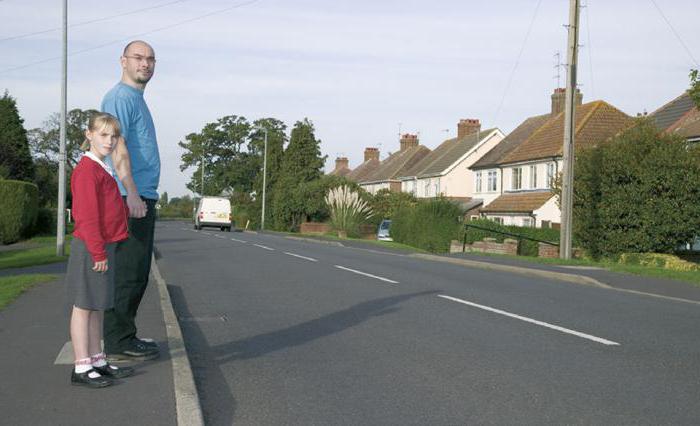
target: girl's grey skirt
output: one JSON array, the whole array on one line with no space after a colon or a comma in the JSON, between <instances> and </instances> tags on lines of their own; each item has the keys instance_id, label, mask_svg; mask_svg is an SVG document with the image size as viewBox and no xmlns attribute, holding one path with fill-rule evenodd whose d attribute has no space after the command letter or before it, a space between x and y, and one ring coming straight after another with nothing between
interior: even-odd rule
<instances>
[{"instance_id":1,"label":"girl's grey skirt","mask_svg":"<svg viewBox=\"0 0 700 426\"><path fill-rule=\"evenodd\" d=\"M74 236L72 240L66 275L66 285L68 302L77 307L88 310L106 310L114 307L114 290L115 250L117 243L106 244L105 249L107 253L108 269L105 273L93 271L94 262L83 241Z\"/></svg>"}]
</instances>

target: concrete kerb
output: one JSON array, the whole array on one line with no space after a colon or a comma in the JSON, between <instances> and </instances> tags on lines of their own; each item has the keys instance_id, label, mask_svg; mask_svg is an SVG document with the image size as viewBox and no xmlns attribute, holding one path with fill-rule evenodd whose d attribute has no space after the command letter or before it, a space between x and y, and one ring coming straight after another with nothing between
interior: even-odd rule
<instances>
[{"instance_id":1,"label":"concrete kerb","mask_svg":"<svg viewBox=\"0 0 700 426\"><path fill-rule=\"evenodd\" d=\"M317 243L336 246L339 247L345 247L341 242L324 240L320 239L309 238L301 237L290 236L286 236L285 238L293 240L312 242Z\"/></svg>"},{"instance_id":2,"label":"concrete kerb","mask_svg":"<svg viewBox=\"0 0 700 426\"><path fill-rule=\"evenodd\" d=\"M415 253L410 255L412 257L441 262L488 270L493 270L518 274L533 277L550 279L580 284L593 286L601 288L611 289L614 288L593 278L587 276L550 271L506 265L462 259L433 255L419 253Z\"/></svg>"},{"instance_id":3,"label":"concrete kerb","mask_svg":"<svg viewBox=\"0 0 700 426\"><path fill-rule=\"evenodd\" d=\"M155 254L152 259L152 273L156 281L160 298L160 302L166 329L173 374L177 424L181 426L204 426L204 421L201 407L181 329L173 308L171 299L166 284L158 268Z\"/></svg>"},{"instance_id":4,"label":"concrete kerb","mask_svg":"<svg viewBox=\"0 0 700 426\"><path fill-rule=\"evenodd\" d=\"M675 297L611 286L588 276L521 267L484 262L418 253L414 253L409 256L428 260L453 264L482 269L514 273L526 276L556 280L579 284L592 286L609 290L666 300L683 303L687 303L700 305L698 301Z\"/></svg>"}]
</instances>

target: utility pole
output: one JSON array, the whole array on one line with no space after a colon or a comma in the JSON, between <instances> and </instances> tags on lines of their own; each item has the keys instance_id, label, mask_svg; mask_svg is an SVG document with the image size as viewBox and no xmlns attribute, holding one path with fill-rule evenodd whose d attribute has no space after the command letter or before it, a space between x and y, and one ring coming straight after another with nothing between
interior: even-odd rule
<instances>
[{"instance_id":1,"label":"utility pole","mask_svg":"<svg viewBox=\"0 0 700 426\"><path fill-rule=\"evenodd\" d=\"M204 163L204 157L202 154L201 161L201 181L200 186L201 198L205 197L204 196Z\"/></svg>"},{"instance_id":2,"label":"utility pole","mask_svg":"<svg viewBox=\"0 0 700 426\"><path fill-rule=\"evenodd\" d=\"M560 258L565 259L570 259L572 254L572 224L574 169L574 141L575 105L574 101L575 95L577 76L578 42L579 8L579 0L570 0L570 7L568 31L568 51L567 80L565 106L564 137L563 144L563 168L561 210Z\"/></svg>"},{"instance_id":3,"label":"utility pole","mask_svg":"<svg viewBox=\"0 0 700 426\"><path fill-rule=\"evenodd\" d=\"M268 129L264 127L259 127L256 129L264 131L264 147L263 170L263 177L262 200L261 223L261 231L264 231L265 227L265 218L266 196L266 171L267 157L268 135Z\"/></svg>"},{"instance_id":4,"label":"utility pole","mask_svg":"<svg viewBox=\"0 0 700 426\"><path fill-rule=\"evenodd\" d=\"M57 222L56 256L64 256L65 236L65 219L66 187L66 132L67 88L67 0L63 0L63 6L62 19L63 23L62 40L62 69L61 92L60 131L58 194Z\"/></svg>"}]
</instances>

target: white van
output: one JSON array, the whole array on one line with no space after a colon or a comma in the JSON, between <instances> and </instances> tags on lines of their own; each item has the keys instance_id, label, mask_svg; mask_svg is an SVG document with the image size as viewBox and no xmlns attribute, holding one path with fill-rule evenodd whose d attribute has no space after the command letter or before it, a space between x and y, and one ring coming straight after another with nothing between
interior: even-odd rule
<instances>
[{"instance_id":1,"label":"white van","mask_svg":"<svg viewBox=\"0 0 700 426\"><path fill-rule=\"evenodd\" d=\"M200 199L194 218L194 229L200 230L204 227L216 227L230 232L232 227L231 216L231 205L229 199L222 197L211 197L207 196Z\"/></svg>"}]
</instances>

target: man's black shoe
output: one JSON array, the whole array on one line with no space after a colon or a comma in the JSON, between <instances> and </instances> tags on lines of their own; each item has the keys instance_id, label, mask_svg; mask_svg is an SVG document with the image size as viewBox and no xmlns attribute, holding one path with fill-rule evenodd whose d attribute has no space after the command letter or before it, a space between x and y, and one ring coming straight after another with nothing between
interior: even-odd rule
<instances>
[{"instance_id":1,"label":"man's black shoe","mask_svg":"<svg viewBox=\"0 0 700 426\"><path fill-rule=\"evenodd\" d=\"M131 361L142 361L154 359L159 357L159 351L136 340L132 340L129 346L117 352L107 354L107 360L112 362Z\"/></svg>"},{"instance_id":2,"label":"man's black shoe","mask_svg":"<svg viewBox=\"0 0 700 426\"><path fill-rule=\"evenodd\" d=\"M91 373L99 373L95 368L83 373L77 373L73 369L71 376L71 385L85 386L93 388L100 388L109 386L113 384L113 380L108 377L102 375L92 378L88 375Z\"/></svg>"},{"instance_id":3,"label":"man's black shoe","mask_svg":"<svg viewBox=\"0 0 700 426\"><path fill-rule=\"evenodd\" d=\"M117 367L109 364L105 364L107 365L101 367L93 366L94 370L95 370L103 376L110 377L115 379L119 379L131 376L134 374L134 369L131 367Z\"/></svg>"},{"instance_id":4,"label":"man's black shoe","mask_svg":"<svg viewBox=\"0 0 700 426\"><path fill-rule=\"evenodd\" d=\"M139 343L146 345L147 347L151 347L155 349L159 349L159 347L157 343L152 339L142 339L137 337L133 339Z\"/></svg>"}]
</instances>

